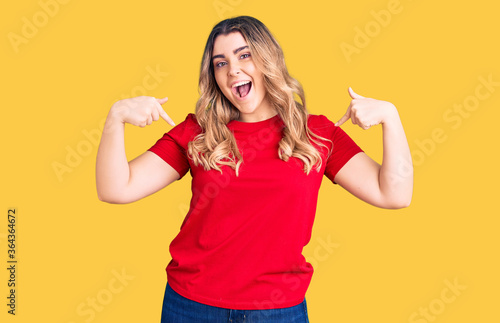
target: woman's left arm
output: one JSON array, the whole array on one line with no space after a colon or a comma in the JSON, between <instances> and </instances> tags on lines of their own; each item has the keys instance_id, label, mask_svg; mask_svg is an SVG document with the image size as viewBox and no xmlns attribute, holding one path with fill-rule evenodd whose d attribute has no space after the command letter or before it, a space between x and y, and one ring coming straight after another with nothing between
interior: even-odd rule
<instances>
[{"instance_id":1,"label":"woman's left arm","mask_svg":"<svg viewBox=\"0 0 500 323\"><path fill-rule=\"evenodd\" d=\"M382 124L383 136L383 161L381 166L364 153L359 153L350 159L335 176L335 182L363 201L378 207L394 209L408 207L411 201L413 190L413 171L412 158L403 127L397 109L392 103L365 97L357 94L349 87L349 94L353 98L346 113L335 125L339 126L349 119L355 124L366 130L375 125Z\"/></svg>"}]
</instances>

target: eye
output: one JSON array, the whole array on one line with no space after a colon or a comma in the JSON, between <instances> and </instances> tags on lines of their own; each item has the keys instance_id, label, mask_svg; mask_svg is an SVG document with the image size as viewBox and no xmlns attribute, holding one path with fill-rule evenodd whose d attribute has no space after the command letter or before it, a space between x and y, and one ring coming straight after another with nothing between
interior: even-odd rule
<instances>
[{"instance_id":1,"label":"eye","mask_svg":"<svg viewBox=\"0 0 500 323\"><path fill-rule=\"evenodd\" d=\"M250 54L248 53L244 53L246 54L242 54L240 57L240 59L244 59L250 57Z\"/></svg>"},{"instance_id":2,"label":"eye","mask_svg":"<svg viewBox=\"0 0 500 323\"><path fill-rule=\"evenodd\" d=\"M221 62L216 63L215 66L219 68L220 67L224 67L222 66L226 65L226 62L221 61Z\"/></svg>"}]
</instances>

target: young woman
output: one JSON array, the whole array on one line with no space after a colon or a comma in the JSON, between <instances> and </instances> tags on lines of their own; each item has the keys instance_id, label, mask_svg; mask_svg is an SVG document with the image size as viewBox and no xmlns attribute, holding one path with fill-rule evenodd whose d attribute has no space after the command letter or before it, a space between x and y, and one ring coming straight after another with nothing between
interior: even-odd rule
<instances>
[{"instance_id":1,"label":"young woman","mask_svg":"<svg viewBox=\"0 0 500 323\"><path fill-rule=\"evenodd\" d=\"M167 267L167 280L161 322L308 322L305 294L314 270L302 255L302 249L310 240L320 184L324 175L365 202L384 208L402 208L410 205L413 183L411 155L397 110L392 103L362 97L349 88L352 100L345 115L335 124L324 116L308 114L301 85L288 74L281 48L267 28L255 18L242 16L222 21L214 27L208 39L202 59L199 84L200 94L195 113L191 113L177 126L161 107L168 99L143 96L118 101L110 108L97 157L97 191L100 200L111 203L130 203L149 195L180 179L189 171L192 177L192 197L189 210L178 234L169 246L172 258ZM130 162L126 159L124 141L124 123L144 127L161 118L174 126L147 151ZM339 126L349 119L364 129L383 124L383 162L381 166L367 156Z\"/></svg>"}]
</instances>

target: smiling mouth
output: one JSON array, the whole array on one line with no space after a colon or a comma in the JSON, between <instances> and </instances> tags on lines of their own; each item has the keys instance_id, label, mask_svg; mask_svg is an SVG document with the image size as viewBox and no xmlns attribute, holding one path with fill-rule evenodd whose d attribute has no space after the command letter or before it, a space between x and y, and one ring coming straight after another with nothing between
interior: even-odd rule
<instances>
[{"instance_id":1,"label":"smiling mouth","mask_svg":"<svg viewBox=\"0 0 500 323\"><path fill-rule=\"evenodd\" d=\"M252 82L248 81L243 81L236 84L232 87L232 92L238 97L243 98L247 96L250 91L252 86Z\"/></svg>"}]
</instances>

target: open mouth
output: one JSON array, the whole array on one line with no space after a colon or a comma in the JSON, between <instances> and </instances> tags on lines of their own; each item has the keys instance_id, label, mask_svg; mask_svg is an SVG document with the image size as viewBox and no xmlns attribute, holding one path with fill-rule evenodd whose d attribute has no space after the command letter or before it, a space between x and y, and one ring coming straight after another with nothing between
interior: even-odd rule
<instances>
[{"instance_id":1,"label":"open mouth","mask_svg":"<svg viewBox=\"0 0 500 323\"><path fill-rule=\"evenodd\" d=\"M250 91L252 86L252 82L248 81L242 81L233 85L232 90L233 94L234 94L238 97L243 98L247 96Z\"/></svg>"}]
</instances>

